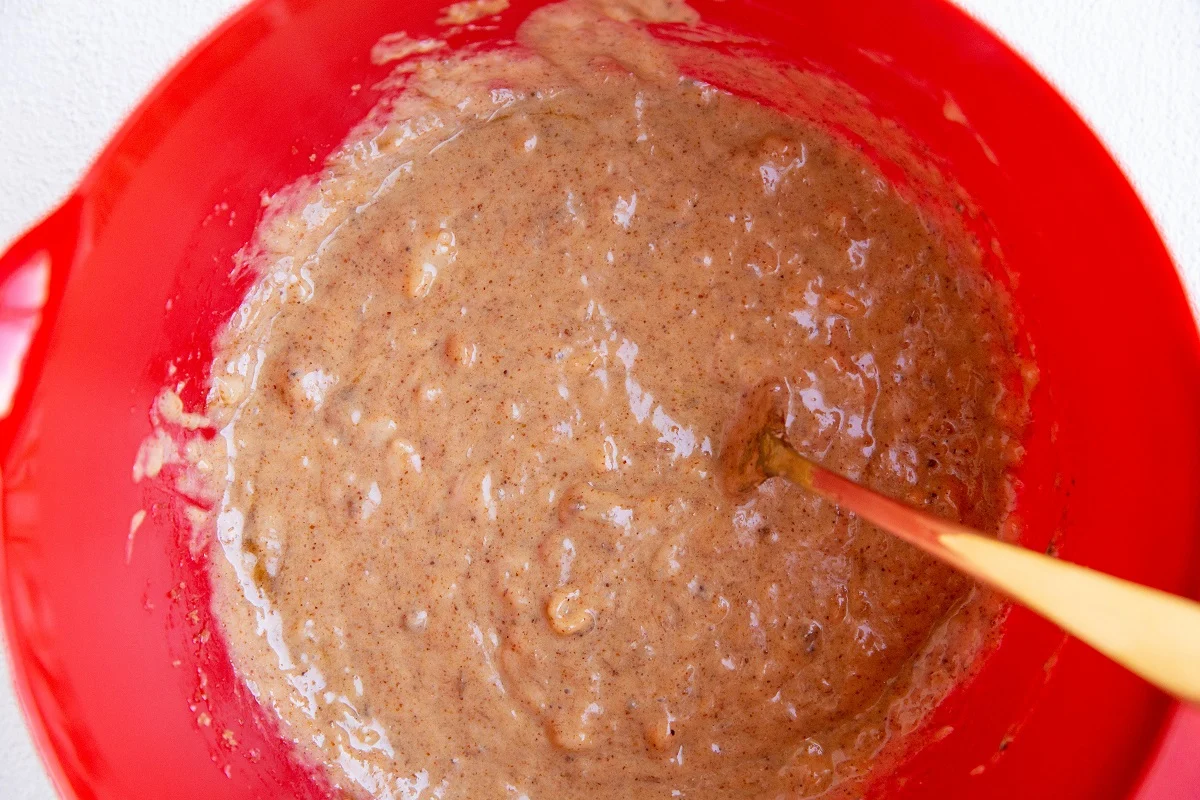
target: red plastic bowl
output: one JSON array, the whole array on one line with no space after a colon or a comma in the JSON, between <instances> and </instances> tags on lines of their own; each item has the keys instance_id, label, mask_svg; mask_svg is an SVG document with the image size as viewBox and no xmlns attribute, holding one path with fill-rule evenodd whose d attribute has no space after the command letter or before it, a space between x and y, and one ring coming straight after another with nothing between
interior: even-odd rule
<instances>
[{"instance_id":1,"label":"red plastic bowl","mask_svg":"<svg viewBox=\"0 0 1200 800\"><path fill-rule=\"evenodd\" d=\"M178 65L121 129L67 202L0 257L0 368L23 366L11 413L0 425L3 484L3 599L9 646L23 706L59 791L77 798L320 798L329 793L291 760L270 721L236 681L207 614L207 581L187 553L169 502L130 482L130 468L170 360L179 359L188 404L199 403L213 334L226 320L246 285L230 282L231 256L252 234L263 191L275 191L312 170L376 101L371 87L387 72L365 56L383 33L433 33L438 2L381 3L376 0L261 0L237 14ZM697 0L705 20L766 40L774 56L833 74L867 96L875 112L900 124L967 190L1016 276L1015 295L1042 371L1022 498L1032 546L1052 544L1070 559L1177 593L1195 593L1200 520L1200 341L1171 261L1137 197L1095 138L1061 98L994 36L941 0L822 2ZM939 710L929 730L953 726L871 787L871 797L1179 798L1200 796L1200 769L1187 758L1200 742L1197 719L1176 712L1173 738L1160 745L1171 705L1166 697L1030 614L1017 610L1008 618L999 650ZM130 515L149 502L150 514L126 563ZM496 35L507 35L536 2L514 2ZM949 94L970 120L974 132L943 114Z\"/></svg>"}]
</instances>

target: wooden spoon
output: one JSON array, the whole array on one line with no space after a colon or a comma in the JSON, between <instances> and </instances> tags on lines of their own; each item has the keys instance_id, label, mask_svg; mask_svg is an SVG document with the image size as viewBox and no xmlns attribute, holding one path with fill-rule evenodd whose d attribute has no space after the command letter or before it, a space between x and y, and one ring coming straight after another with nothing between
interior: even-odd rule
<instances>
[{"instance_id":1,"label":"wooden spoon","mask_svg":"<svg viewBox=\"0 0 1200 800\"><path fill-rule=\"evenodd\" d=\"M1033 610L1158 687L1186 701L1200 704L1200 604L1192 601L1000 541L963 526L943 520L857 484L799 455L784 439L785 388L768 382L747 395L744 411L730 426L722 452L720 478L725 489L735 496L748 492L769 477L781 477L823 496Z\"/></svg>"}]
</instances>

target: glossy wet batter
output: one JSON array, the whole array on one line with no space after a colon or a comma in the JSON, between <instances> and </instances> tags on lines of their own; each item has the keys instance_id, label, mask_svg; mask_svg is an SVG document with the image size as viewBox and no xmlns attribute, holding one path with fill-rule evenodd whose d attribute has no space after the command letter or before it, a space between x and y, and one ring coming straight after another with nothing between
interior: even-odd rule
<instances>
[{"instance_id":1,"label":"glossy wet batter","mask_svg":"<svg viewBox=\"0 0 1200 800\"><path fill-rule=\"evenodd\" d=\"M1007 514L1006 471L1018 457L1023 406L1007 306L967 241L934 228L855 153L805 124L669 72L639 33L570 3L526 24L521 48L420 69L386 125L339 153L319 180L261 226L252 262L263 274L221 343L208 413L223 427L216 605L240 673L307 755L347 792L383 798L716 798L814 795L863 774L882 747L921 718L975 657L991 618L965 579L821 500L772 479L747 500L732 503L718 489L714 452L744 390L769 377L787 382L789 439L827 466L952 518L996 531ZM581 21L601 26L579 59ZM595 40L625 43L611 58L597 58Z\"/></svg>"}]
</instances>

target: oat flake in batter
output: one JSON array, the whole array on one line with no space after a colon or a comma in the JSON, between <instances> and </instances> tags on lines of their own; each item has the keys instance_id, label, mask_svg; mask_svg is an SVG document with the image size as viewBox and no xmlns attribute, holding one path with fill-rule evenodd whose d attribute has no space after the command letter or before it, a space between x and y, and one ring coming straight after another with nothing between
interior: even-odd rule
<instances>
[{"instance_id":1,"label":"oat flake in batter","mask_svg":"<svg viewBox=\"0 0 1200 800\"><path fill-rule=\"evenodd\" d=\"M408 87L383 118L366 125L310 184L293 189L260 227L248 261L262 273L219 345L208 412L221 429L215 603L239 673L281 720L283 732L348 795L384 798L722 798L807 796L854 787L967 671L992 625L993 603L957 574L818 498L774 480L735 505L716 486L714 449L744 390L769 377L788 383L790 441L831 468L954 519L996 532L1009 513L1007 482L1026 412L1005 297L984 274L969 240L933 226L856 154L817 128L680 76L670 50L633 25L646 4L619 3L620 13L576 1L536 12L508 50L408 66ZM694 23L689 9L666 3L654 13Z\"/></svg>"}]
</instances>

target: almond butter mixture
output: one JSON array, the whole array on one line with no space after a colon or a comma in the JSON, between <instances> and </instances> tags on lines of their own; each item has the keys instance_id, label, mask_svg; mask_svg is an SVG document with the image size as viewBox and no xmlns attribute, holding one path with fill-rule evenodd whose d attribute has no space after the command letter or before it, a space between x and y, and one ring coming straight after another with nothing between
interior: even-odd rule
<instances>
[{"instance_id":1,"label":"almond butter mixture","mask_svg":"<svg viewBox=\"0 0 1200 800\"><path fill-rule=\"evenodd\" d=\"M816 127L680 75L662 46L632 22L647 4L620 3L620 15L575 1L535 13L510 49L411 66L403 96L260 227L254 254L261 275L219 346L208 413L221 429L214 479L222 492L213 573L217 609L240 673L310 760L349 796L384 798L721 798L809 796L853 786L965 674L989 633L994 607L963 578L826 502L772 479L739 503L722 496L714 475L722 431L745 390L770 377L786 382L790 441L828 467L951 518L997 532L1010 512L1006 474L1016 460L1025 408L1006 297L984 274L971 241L933 226L859 155ZM654 13L693 23L689 9L664 2Z\"/></svg>"}]
</instances>

